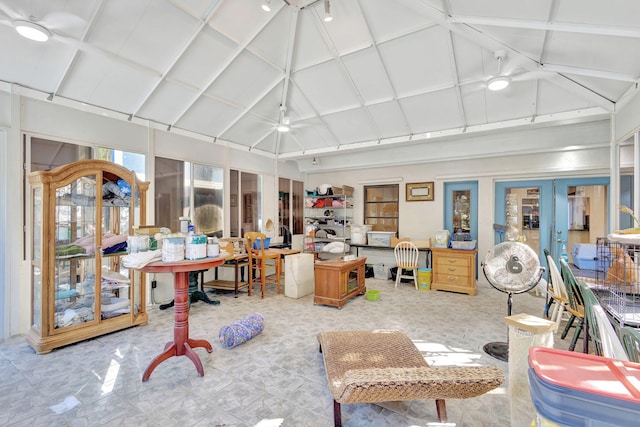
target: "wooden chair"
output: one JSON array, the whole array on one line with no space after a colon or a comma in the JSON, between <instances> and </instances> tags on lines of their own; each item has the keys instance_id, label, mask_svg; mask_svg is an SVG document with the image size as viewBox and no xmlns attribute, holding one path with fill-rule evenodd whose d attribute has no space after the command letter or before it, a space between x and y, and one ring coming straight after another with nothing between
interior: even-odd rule
<instances>
[{"instance_id":1,"label":"wooden chair","mask_svg":"<svg viewBox=\"0 0 640 427\"><path fill-rule=\"evenodd\" d=\"M249 289L249 297L253 287L253 282L258 272L261 285L261 293L263 299L267 282L277 284L277 293L280 294L280 281L282 270L281 261L281 257L279 253L271 253L263 247L266 239L266 235L258 232L246 232L244 236L245 238L245 245L247 252L249 265L251 270L248 277ZM275 277L267 277L267 268L275 267ZM254 242L258 248L254 250Z\"/></svg>"},{"instance_id":2,"label":"wooden chair","mask_svg":"<svg viewBox=\"0 0 640 427\"><path fill-rule=\"evenodd\" d=\"M619 360L629 360L624 348L607 316L592 290L583 281L578 281L577 284L584 303L585 315L585 327L588 331L588 337L594 345L594 351L596 355Z\"/></svg>"},{"instance_id":3,"label":"wooden chair","mask_svg":"<svg viewBox=\"0 0 640 427\"><path fill-rule=\"evenodd\" d=\"M399 243L394 247L394 252L397 269L395 285L396 289L402 278L413 278L416 290L418 289L417 273L419 252L417 247L412 242L404 241ZM404 270L409 270L413 273L411 275L403 274Z\"/></svg>"},{"instance_id":4,"label":"wooden chair","mask_svg":"<svg viewBox=\"0 0 640 427\"><path fill-rule=\"evenodd\" d=\"M549 274L550 280L548 284L553 306L551 309L550 320L556 322L557 328L559 331L559 327L568 302L568 297L564 282L556 263L550 255L547 255L547 262L549 270Z\"/></svg>"},{"instance_id":5,"label":"wooden chair","mask_svg":"<svg viewBox=\"0 0 640 427\"><path fill-rule=\"evenodd\" d=\"M588 353L588 332L584 327L585 319L584 302L580 293L577 282L574 275L566 261L560 260L562 275L563 277L568 298L567 310L572 314L561 336L563 340L577 317L578 320L572 341L569 347L569 351L573 351L582 330L585 329L585 333L583 347L584 353Z\"/></svg>"},{"instance_id":6,"label":"wooden chair","mask_svg":"<svg viewBox=\"0 0 640 427\"><path fill-rule=\"evenodd\" d=\"M629 360L633 362L640 363L640 332L636 327L625 326L619 329L619 333L620 339L627 355Z\"/></svg>"}]
</instances>

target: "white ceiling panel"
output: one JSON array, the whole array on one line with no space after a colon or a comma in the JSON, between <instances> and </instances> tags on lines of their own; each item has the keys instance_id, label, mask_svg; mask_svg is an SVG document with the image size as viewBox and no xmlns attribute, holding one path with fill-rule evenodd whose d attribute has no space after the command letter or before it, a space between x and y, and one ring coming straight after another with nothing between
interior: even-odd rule
<instances>
[{"instance_id":1,"label":"white ceiling panel","mask_svg":"<svg viewBox=\"0 0 640 427\"><path fill-rule=\"evenodd\" d=\"M53 101L66 99L96 106L179 128L271 156L292 158L335 153L338 147L357 146L357 150L370 150L382 138L393 144L416 143L414 136L437 131L454 134L461 128L473 126L464 137L482 127L501 131L509 127L507 121L544 115L547 119L572 113L587 120L599 120L638 85L640 76L640 2L625 0L544 0L532 2L501 0L330 0L332 22L323 21L325 0L271 0L272 12L263 11L258 0L0 0L0 82L20 85L45 94L54 93ZM30 42L15 33L15 19L30 19L48 29L53 37L46 43ZM499 73L511 78L511 85L501 93L487 90L487 81ZM286 116L294 127L289 134L277 134L273 127ZM497 50L506 52L498 69ZM592 115L582 116L584 110L593 110Z\"/></svg>"},{"instance_id":2,"label":"white ceiling panel","mask_svg":"<svg viewBox=\"0 0 640 427\"><path fill-rule=\"evenodd\" d=\"M396 101L392 101L369 106L368 110L375 122L383 138L389 138L406 135L410 133L405 117L401 109L400 104Z\"/></svg>"},{"instance_id":3,"label":"white ceiling panel","mask_svg":"<svg viewBox=\"0 0 640 427\"><path fill-rule=\"evenodd\" d=\"M264 92L265 88L271 87L282 78L282 73L278 71L248 51L244 51L233 62L213 83L207 91L209 94L231 102L238 106L248 105L254 102Z\"/></svg>"},{"instance_id":4,"label":"white ceiling panel","mask_svg":"<svg viewBox=\"0 0 640 427\"><path fill-rule=\"evenodd\" d=\"M406 98L401 100L402 107L405 112L412 134L447 129L459 128L464 125L463 119L460 115L458 104L452 95L453 89L448 89L422 95Z\"/></svg>"},{"instance_id":5,"label":"white ceiling panel","mask_svg":"<svg viewBox=\"0 0 640 427\"><path fill-rule=\"evenodd\" d=\"M193 131L208 136L217 136L225 128L225 124L230 120L234 119L241 111L236 108L202 95L182 117L176 124L177 127Z\"/></svg>"},{"instance_id":6,"label":"white ceiling panel","mask_svg":"<svg viewBox=\"0 0 640 427\"><path fill-rule=\"evenodd\" d=\"M298 88L303 92L305 96L318 112L325 114L340 110L355 108L360 105L353 88L345 74L339 65L336 61L330 61L319 65L296 73L293 77Z\"/></svg>"},{"instance_id":7,"label":"white ceiling panel","mask_svg":"<svg viewBox=\"0 0 640 427\"><path fill-rule=\"evenodd\" d=\"M345 140L354 142L358 142L378 139L380 137L372 126L368 114L364 108L360 108L337 114L333 114L323 117L334 135L336 135L340 141Z\"/></svg>"},{"instance_id":8,"label":"white ceiling panel","mask_svg":"<svg viewBox=\"0 0 640 427\"><path fill-rule=\"evenodd\" d=\"M226 64L225 60L230 60L234 54L237 48L236 44L221 34L207 27L206 29L199 33L192 43L168 73L168 77L193 86L199 89L204 88L211 78L221 72Z\"/></svg>"},{"instance_id":9,"label":"white ceiling panel","mask_svg":"<svg viewBox=\"0 0 640 427\"><path fill-rule=\"evenodd\" d=\"M436 89L452 84L453 76L447 39L447 31L439 27L435 27L396 39L380 45L380 52L391 79L393 85L399 97L411 96L432 89Z\"/></svg>"},{"instance_id":10,"label":"white ceiling panel","mask_svg":"<svg viewBox=\"0 0 640 427\"><path fill-rule=\"evenodd\" d=\"M156 89L139 111L138 116L145 118L152 118L159 123L168 124L173 124L177 119L191 104L197 95L196 91L164 80Z\"/></svg>"},{"instance_id":11,"label":"white ceiling panel","mask_svg":"<svg viewBox=\"0 0 640 427\"><path fill-rule=\"evenodd\" d=\"M273 0L272 14L267 14L263 12L260 6L260 2L253 0L238 0L228 1L222 2L209 23L215 29L238 43L242 45L250 42L267 24L273 17L282 5L281 0Z\"/></svg>"},{"instance_id":12,"label":"white ceiling panel","mask_svg":"<svg viewBox=\"0 0 640 427\"><path fill-rule=\"evenodd\" d=\"M425 8L416 2L402 1L374 0L358 0L359 3L367 20L369 29L372 34L375 41L380 42L387 40L393 39L412 32L429 27L435 24L432 18L424 12Z\"/></svg>"},{"instance_id":13,"label":"white ceiling panel","mask_svg":"<svg viewBox=\"0 0 640 427\"><path fill-rule=\"evenodd\" d=\"M362 96L366 104L375 103L393 99L394 95L393 89L377 51L373 48L369 48L344 57L343 60L349 74L357 88L358 93Z\"/></svg>"}]
</instances>

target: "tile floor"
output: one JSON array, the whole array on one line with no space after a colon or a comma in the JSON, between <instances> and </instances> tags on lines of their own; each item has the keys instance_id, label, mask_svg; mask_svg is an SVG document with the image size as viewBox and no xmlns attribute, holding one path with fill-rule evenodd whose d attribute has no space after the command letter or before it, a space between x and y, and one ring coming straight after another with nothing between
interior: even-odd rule
<instances>
[{"instance_id":1,"label":"tile floor","mask_svg":"<svg viewBox=\"0 0 640 427\"><path fill-rule=\"evenodd\" d=\"M496 365L508 375L508 365L485 354L482 349L485 342L506 341L507 329L502 319L506 313L507 295L480 283L477 297L438 291L416 291L411 283L394 288L393 281L367 279L367 288L381 290L381 300L369 302L364 296L355 298L341 309L313 304L312 294L296 300L269 289L265 299L243 293L236 299L232 293L209 293L210 297L220 301L220 305L193 304L190 311L190 334L192 338L209 340L215 349L210 355L203 349L195 349L204 364L205 376L199 377L191 361L184 357L174 357L160 364L145 384L140 381L145 368L172 338L173 309L161 310L149 307L149 324L107 335L38 355L27 345L23 337L15 337L0 344L0 425L21 426L214 426L333 426L332 400L327 388L322 358L315 336L321 330L387 328L402 329L416 342L428 361L435 364L469 364ZM399 403L343 405L344 426L439 426L434 401L413 401ZM474 399L446 401L450 426L508 426L510 422L508 381L498 390ZM266 318L266 328L260 335L233 349L224 349L217 338L220 328L253 312L260 312ZM542 316L544 299L527 293L514 295L513 314L522 312ZM78 405L64 413L56 414L50 408L66 399L77 399ZM561 341L556 333L554 346L566 349L569 339Z\"/></svg>"}]
</instances>

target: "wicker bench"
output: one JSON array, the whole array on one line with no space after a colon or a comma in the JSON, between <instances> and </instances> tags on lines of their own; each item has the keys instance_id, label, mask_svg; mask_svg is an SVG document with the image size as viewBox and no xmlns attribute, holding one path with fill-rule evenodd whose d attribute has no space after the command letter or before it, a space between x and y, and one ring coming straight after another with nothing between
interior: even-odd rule
<instances>
[{"instance_id":1,"label":"wicker bench","mask_svg":"<svg viewBox=\"0 0 640 427\"><path fill-rule=\"evenodd\" d=\"M463 399L479 396L501 385L504 381L504 375L498 367L455 367L431 368L409 337L402 332L391 330L322 331L317 336L323 356L328 385L334 401L334 426L342 426L340 404L435 399L439 422L447 422L445 399Z\"/></svg>"}]
</instances>

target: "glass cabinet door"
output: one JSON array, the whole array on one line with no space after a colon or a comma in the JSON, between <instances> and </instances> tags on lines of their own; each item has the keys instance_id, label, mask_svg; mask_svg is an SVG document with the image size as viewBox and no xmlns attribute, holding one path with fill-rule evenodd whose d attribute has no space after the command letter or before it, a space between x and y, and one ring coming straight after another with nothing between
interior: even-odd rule
<instances>
[{"instance_id":1,"label":"glass cabinet door","mask_svg":"<svg viewBox=\"0 0 640 427\"><path fill-rule=\"evenodd\" d=\"M96 175L88 175L76 179L55 189L54 230L53 237L55 244L55 256L52 292L53 292L53 318L50 323L54 331L95 320L96 300Z\"/></svg>"}]
</instances>

